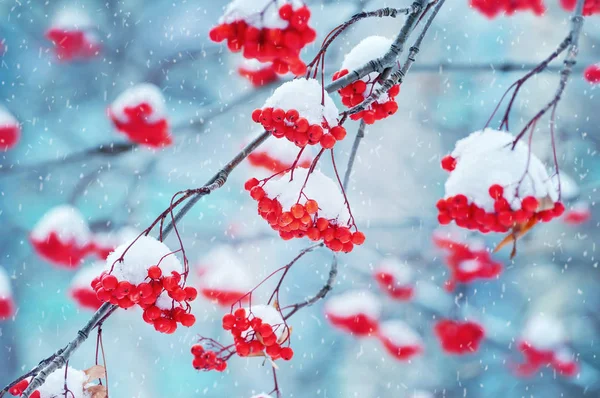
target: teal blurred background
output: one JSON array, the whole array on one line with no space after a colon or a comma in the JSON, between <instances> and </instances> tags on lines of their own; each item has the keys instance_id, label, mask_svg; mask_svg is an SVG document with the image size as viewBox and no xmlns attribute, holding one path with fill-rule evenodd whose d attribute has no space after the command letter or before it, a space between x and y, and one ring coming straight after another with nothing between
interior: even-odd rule
<instances>
[{"instance_id":1,"label":"teal blurred background","mask_svg":"<svg viewBox=\"0 0 600 398\"><path fill-rule=\"evenodd\" d=\"M469 8L466 0L447 2L430 31L414 68L402 86L397 114L368 128L359 153L348 193L358 225L367 235L367 244L341 259L337 291L360 287L378 291L369 273L383 256L393 255L410 262L418 276L416 304L386 301L384 317L405 319L426 339L426 353L408 363L395 362L375 341L354 339L331 328L322 315L322 302L292 318L294 360L280 364L278 375L284 397L405 398L422 389L440 397L600 397L600 311L600 292L596 243L599 239L597 201L600 170L597 152L600 141L599 92L583 80L578 68L558 109L559 157L562 169L580 184L580 198L592 204L592 220L574 227L558 222L538 227L520 247L514 262L504 252L494 256L506 266L499 279L470 285L468 304L463 310L483 321L491 338L476 354L458 358L445 356L432 334L433 313L450 314L455 299L441 288L448 272L430 240L436 225L435 201L443 195L444 174L438 160L452 149L455 141L482 127L505 89L524 72L505 73L488 68L460 71L436 67L441 63L476 66L507 62L519 65L537 63L551 53L567 32L568 15L552 0L544 17L522 14L489 20ZM1 154L0 183L0 264L10 275L18 311L12 320L0 322L0 384L4 385L73 338L92 313L77 308L67 293L74 271L58 269L34 255L27 234L44 213L55 205L70 203L77 206L96 230L110 230L127 225L142 230L168 205L172 195L182 189L200 186L239 150L254 130L249 114L262 104L274 87L255 89L235 72L241 57L208 40L208 32L221 14L226 1L49 1L43 2L0 1L0 38L7 49L0 59L0 102L22 122L22 140L15 149ZM103 325L111 397L247 397L272 389L272 375L259 359L232 359L226 373L199 373L192 368L189 347L200 336L225 337L219 325L224 310L198 298L194 306L197 325L170 336L158 335L135 310L119 311ZM283 242L262 223L242 183L256 173L246 163L234 172L225 187L202 200L179 226L193 267L214 245L229 244L241 253L257 282L292 259L308 242ZM106 107L129 85L148 81L162 88L174 130L174 145L158 152L142 148L117 156L95 156L62 163L64 156L103 144L126 142L106 117ZM571 380L554 374L549 370L526 380L516 377L507 365L519 359L514 342L527 318L542 311L562 318L583 371ZM44 35L54 13L67 6L80 8L90 15L103 48L99 56L82 62L57 62ZM291 273L281 301L295 302L318 290L326 277L331 256L324 249L303 258ZM363 8L404 7L409 2L358 1L309 1L319 38ZM386 19L362 21L339 38L325 60L329 76L337 69L344 54L368 34L395 36L403 20ZM523 124L554 95L559 73L546 72L529 82L516 103L511 125ZM600 61L600 16L586 21L579 59L582 65ZM90 339L75 355L69 365L84 369L94 363L95 339ZM551 161L548 127L542 122L533 148L542 160ZM352 140L347 138L336 150L338 164L345 164ZM303 51L303 59L308 62L317 50L314 44ZM347 128L351 135L358 126L351 121ZM496 243L499 236L485 236Z\"/></svg>"}]
</instances>

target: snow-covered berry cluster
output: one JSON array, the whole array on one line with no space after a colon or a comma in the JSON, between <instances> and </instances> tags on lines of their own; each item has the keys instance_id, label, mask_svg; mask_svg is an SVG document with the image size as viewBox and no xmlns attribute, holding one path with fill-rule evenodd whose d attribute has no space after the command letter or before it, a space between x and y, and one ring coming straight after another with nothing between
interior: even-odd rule
<instances>
[{"instance_id":1,"label":"snow-covered berry cluster","mask_svg":"<svg viewBox=\"0 0 600 398\"><path fill-rule=\"evenodd\" d=\"M248 155L248 162L254 167L266 170L271 172L278 173L285 170L291 169L298 154L297 147L286 141L272 138L269 138L258 148ZM311 165L314 158L312 148L307 146L298 159L297 167L307 168Z\"/></svg>"},{"instance_id":2,"label":"snow-covered berry cluster","mask_svg":"<svg viewBox=\"0 0 600 398\"><path fill-rule=\"evenodd\" d=\"M600 83L600 64L592 64L587 67L584 71L584 76L585 80L592 84L596 84ZM598 2L598 3L600 7L600 2Z\"/></svg>"},{"instance_id":3,"label":"snow-covered berry cluster","mask_svg":"<svg viewBox=\"0 0 600 398\"><path fill-rule=\"evenodd\" d=\"M446 196L437 202L439 224L448 224L453 221L460 227L483 232L506 232L516 227L534 224L538 221L547 222L562 215L565 206L558 200L558 194L542 162L520 141L512 148L514 137L509 133L487 129L473 133L458 142L452 154L442 159L442 167L451 173L445 185Z\"/></svg>"},{"instance_id":4,"label":"snow-covered berry cluster","mask_svg":"<svg viewBox=\"0 0 600 398\"><path fill-rule=\"evenodd\" d=\"M28 397L33 398L53 398L58 397L81 398L106 397L106 387L101 385L91 383L93 379L105 378L105 369L101 366L95 366L86 370L79 370L69 367L62 367L55 370L46 376L45 382ZM20 381L7 391L13 396L22 396L31 381L29 377Z\"/></svg>"},{"instance_id":5,"label":"snow-covered berry cluster","mask_svg":"<svg viewBox=\"0 0 600 398\"><path fill-rule=\"evenodd\" d=\"M82 214L75 208L69 205L62 205L53 208L46 213L33 228L30 234L30 242L37 253L46 260L54 264L62 267L73 268L78 267L85 256L93 252L92 235L87 223Z\"/></svg>"},{"instance_id":6,"label":"snow-covered berry cluster","mask_svg":"<svg viewBox=\"0 0 600 398\"><path fill-rule=\"evenodd\" d=\"M486 249L482 241L476 240L472 240L464 242L456 238L444 236L441 232L434 233L433 241L437 247L448 252L444 259L446 264L450 270L450 279L444 283L447 291L453 291L458 283L467 284L479 279L491 279L496 277L502 272L502 264L493 260L490 254Z\"/></svg>"},{"instance_id":7,"label":"snow-covered berry cluster","mask_svg":"<svg viewBox=\"0 0 600 398\"><path fill-rule=\"evenodd\" d=\"M357 230L353 233L350 228L354 227L352 219L345 205L345 199L333 181L318 171L314 171L309 175L309 169L298 168L293 173L293 177L291 181L289 172L272 179L267 179L260 181L255 178L248 180L245 185L245 189L250 191L250 196L258 202L258 214L268 222L272 229L278 231L281 238L285 240L307 237L313 241L322 241L331 251L348 253L352 251L355 245L361 245L365 239L364 234Z\"/></svg>"},{"instance_id":8,"label":"snow-covered berry cluster","mask_svg":"<svg viewBox=\"0 0 600 398\"><path fill-rule=\"evenodd\" d=\"M268 63L263 63L254 59L246 59L238 68L238 74L248 80L255 87L261 87L277 80L277 74L272 64Z\"/></svg>"},{"instance_id":9,"label":"snow-covered berry cluster","mask_svg":"<svg viewBox=\"0 0 600 398\"><path fill-rule=\"evenodd\" d=\"M95 311L104 303L97 297L96 292L92 287L92 281L100 275L101 275L105 267L104 262L99 262L78 270L73 278L69 292L70 297L81 307L87 309Z\"/></svg>"},{"instance_id":10,"label":"snow-covered berry cluster","mask_svg":"<svg viewBox=\"0 0 600 398\"><path fill-rule=\"evenodd\" d=\"M549 366L564 376L574 376L579 372L579 367L573 355L566 342L565 331L561 322L552 316L544 315L536 315L527 322L518 343L518 348L524 356L525 361L516 367L517 374L524 376L530 376L545 366Z\"/></svg>"},{"instance_id":11,"label":"snow-covered berry cluster","mask_svg":"<svg viewBox=\"0 0 600 398\"><path fill-rule=\"evenodd\" d=\"M198 267L198 273L200 277L199 287L201 295L207 299L221 306L228 307L241 301L245 301L244 296L252 287L252 276L248 270L245 261L229 246L223 245L210 250L200 261Z\"/></svg>"},{"instance_id":12,"label":"snow-covered berry cluster","mask_svg":"<svg viewBox=\"0 0 600 398\"><path fill-rule=\"evenodd\" d=\"M9 318L14 314L15 310L15 306L12 293L9 276L4 269L5 268L0 267L0 320L5 320Z\"/></svg>"},{"instance_id":13,"label":"snow-covered berry cluster","mask_svg":"<svg viewBox=\"0 0 600 398\"><path fill-rule=\"evenodd\" d=\"M206 371L215 370L219 372L223 372L227 367L227 362L223 358L219 357L219 353L217 352L205 349L201 344L196 344L191 347L191 352L194 358L192 362L192 366L197 370L204 370Z\"/></svg>"},{"instance_id":14,"label":"snow-covered berry cluster","mask_svg":"<svg viewBox=\"0 0 600 398\"><path fill-rule=\"evenodd\" d=\"M355 70L370 61L384 56L390 49L393 43L391 39L379 36L371 36L364 39L349 52L345 57L340 70L333 75L334 81L346 75L351 71ZM396 113L398 106L394 98L399 94L400 89L400 85L394 85L388 92L383 94L366 109L351 115L349 119L356 120L362 120L367 124L372 124ZM346 107L351 108L363 102L372 92L380 87L381 83L377 72L372 72L364 77L339 90L338 91L342 98L342 102Z\"/></svg>"},{"instance_id":15,"label":"snow-covered berry cluster","mask_svg":"<svg viewBox=\"0 0 600 398\"><path fill-rule=\"evenodd\" d=\"M6 151L13 148L19 141L21 135L21 131L20 126L17 120L7 109L0 105L0 150Z\"/></svg>"},{"instance_id":16,"label":"snow-covered berry cluster","mask_svg":"<svg viewBox=\"0 0 600 398\"><path fill-rule=\"evenodd\" d=\"M590 16L594 14L600 14L600 0L585 0L584 4L583 13L584 16ZM574 11L577 1L575 0L560 0L560 5L561 3L562 8L568 11Z\"/></svg>"},{"instance_id":17,"label":"snow-covered berry cluster","mask_svg":"<svg viewBox=\"0 0 600 398\"><path fill-rule=\"evenodd\" d=\"M197 290L192 287L186 287L181 264L170 249L163 243L153 238L146 236L140 236L137 240L120 246L107 257L105 271L93 280L91 284L99 300L127 309L137 305L143 309L143 318L146 323L153 325L158 332L170 334L175 332L178 323L188 328L195 323L195 318L191 312L190 302L197 298Z\"/></svg>"},{"instance_id":18,"label":"snow-covered berry cluster","mask_svg":"<svg viewBox=\"0 0 600 398\"><path fill-rule=\"evenodd\" d=\"M325 304L325 311L326 319L339 330L360 338L371 337L376 338L395 359L406 361L423 352L424 344L421 337L408 325L404 322L399 320L388 320L383 322L379 321L382 311L382 302L372 293L365 290L353 290L330 298Z\"/></svg>"},{"instance_id":19,"label":"snow-covered berry cluster","mask_svg":"<svg viewBox=\"0 0 600 398\"><path fill-rule=\"evenodd\" d=\"M545 10L545 6L543 0L470 0L470 6L489 18L493 18L500 14L512 15L516 12L525 11L530 11L537 15L542 15Z\"/></svg>"},{"instance_id":20,"label":"snow-covered berry cluster","mask_svg":"<svg viewBox=\"0 0 600 398\"><path fill-rule=\"evenodd\" d=\"M287 361L291 359L294 353L291 347L289 347L289 329L282 318L280 312L272 306L258 305L248 309L244 308L239 308L223 317L222 322L223 329L228 331L233 335L236 353L241 357L260 356L268 356L273 360L282 359ZM287 343L287 346L282 346Z\"/></svg>"},{"instance_id":21,"label":"snow-covered berry cluster","mask_svg":"<svg viewBox=\"0 0 600 398\"><path fill-rule=\"evenodd\" d=\"M449 319L444 319L436 323L434 328L435 333L441 344L443 350L450 354L462 355L471 353L477 351L481 342L485 336L485 330L480 324L470 321L463 322Z\"/></svg>"},{"instance_id":22,"label":"snow-covered berry cluster","mask_svg":"<svg viewBox=\"0 0 600 398\"><path fill-rule=\"evenodd\" d=\"M374 279L378 282L379 286L387 295L396 300L406 301L412 299L414 292L413 286L414 280L413 270L408 266L395 258L386 258L380 262L374 272Z\"/></svg>"},{"instance_id":23,"label":"snow-covered berry cluster","mask_svg":"<svg viewBox=\"0 0 600 398\"><path fill-rule=\"evenodd\" d=\"M172 139L166 113L165 100L162 93L158 87L152 84L146 83L142 83L129 88L119 95L112 104L108 107L107 112L116 129L127 136L133 142L150 147L155 148L167 146L172 143Z\"/></svg>"},{"instance_id":24,"label":"snow-covered berry cluster","mask_svg":"<svg viewBox=\"0 0 600 398\"><path fill-rule=\"evenodd\" d=\"M58 12L53 19L50 27L45 34L47 39L51 41L54 45L54 50L58 60L68 62L68 61L88 59L98 55L101 48L99 41L93 31L93 26L89 16L85 14L79 9L65 8Z\"/></svg>"},{"instance_id":25,"label":"snow-covered berry cluster","mask_svg":"<svg viewBox=\"0 0 600 398\"><path fill-rule=\"evenodd\" d=\"M306 73L306 66L300 58L300 51L309 43L314 42L317 33L308 25L311 14L309 9L299 0L234 0L227 7L217 26L211 29L209 33L210 39L215 42L227 41L228 48L233 52L242 51L243 58L256 59L261 62L272 62L275 73L282 74L290 72L298 76Z\"/></svg>"},{"instance_id":26,"label":"snow-covered berry cluster","mask_svg":"<svg viewBox=\"0 0 600 398\"><path fill-rule=\"evenodd\" d=\"M252 114L252 120L260 124L276 138L284 138L302 148L308 145L318 145L326 149L332 148L336 142L344 139L346 135L346 129L338 124L337 116L339 112L333 101L316 80L300 78L285 83L276 89L272 96L267 100L262 108L254 110Z\"/></svg>"}]
</instances>

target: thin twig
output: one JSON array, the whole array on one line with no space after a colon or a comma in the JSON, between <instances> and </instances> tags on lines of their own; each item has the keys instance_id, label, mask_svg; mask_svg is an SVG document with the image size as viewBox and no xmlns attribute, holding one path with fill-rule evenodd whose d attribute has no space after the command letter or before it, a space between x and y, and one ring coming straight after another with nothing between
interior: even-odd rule
<instances>
[{"instance_id":1,"label":"thin twig","mask_svg":"<svg viewBox=\"0 0 600 398\"><path fill-rule=\"evenodd\" d=\"M365 129L367 124L362 120L361 120L358 131L355 137L348 162L344 178L343 185L343 189L345 190L347 189L350 177L352 171L359 146L361 141L364 136Z\"/></svg>"}]
</instances>

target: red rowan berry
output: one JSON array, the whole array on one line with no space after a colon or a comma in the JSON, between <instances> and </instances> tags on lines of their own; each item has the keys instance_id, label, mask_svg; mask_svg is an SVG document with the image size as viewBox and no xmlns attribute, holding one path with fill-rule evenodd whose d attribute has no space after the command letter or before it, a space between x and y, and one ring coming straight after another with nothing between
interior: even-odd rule
<instances>
[{"instance_id":1,"label":"red rowan berry","mask_svg":"<svg viewBox=\"0 0 600 398\"><path fill-rule=\"evenodd\" d=\"M327 229L329 225L329 221L326 219L321 217L317 219L316 226L317 227L319 231L323 232L323 231L327 230Z\"/></svg>"},{"instance_id":2,"label":"red rowan berry","mask_svg":"<svg viewBox=\"0 0 600 398\"><path fill-rule=\"evenodd\" d=\"M198 293L196 288L188 286L189 287L185 287L184 290L186 294L186 301L194 301L197 297Z\"/></svg>"},{"instance_id":3,"label":"red rowan berry","mask_svg":"<svg viewBox=\"0 0 600 398\"><path fill-rule=\"evenodd\" d=\"M457 163L455 158L449 155L448 155L444 157L443 157L441 161L442 170L443 169L449 172L453 171L455 168Z\"/></svg>"},{"instance_id":4,"label":"red rowan berry","mask_svg":"<svg viewBox=\"0 0 600 398\"><path fill-rule=\"evenodd\" d=\"M299 117L299 115L298 111L294 109L291 109L286 112L286 120L287 120L292 123L297 121Z\"/></svg>"},{"instance_id":5,"label":"red rowan berry","mask_svg":"<svg viewBox=\"0 0 600 398\"><path fill-rule=\"evenodd\" d=\"M336 142L336 140L334 136L330 134L325 134L320 138L320 143L323 148L328 149L333 148Z\"/></svg>"},{"instance_id":6,"label":"red rowan berry","mask_svg":"<svg viewBox=\"0 0 600 398\"><path fill-rule=\"evenodd\" d=\"M327 245L332 251L337 252L341 251L343 248L343 243L336 239L332 239Z\"/></svg>"},{"instance_id":7,"label":"red rowan berry","mask_svg":"<svg viewBox=\"0 0 600 398\"><path fill-rule=\"evenodd\" d=\"M251 189L250 194L251 197L257 201L261 199L265 196L265 192L263 188L256 186L255 187Z\"/></svg>"},{"instance_id":8,"label":"red rowan berry","mask_svg":"<svg viewBox=\"0 0 600 398\"><path fill-rule=\"evenodd\" d=\"M307 237L312 241L317 241L319 240L321 236L319 231L318 229L313 227L314 228L309 228L306 232Z\"/></svg>"},{"instance_id":9,"label":"red rowan berry","mask_svg":"<svg viewBox=\"0 0 600 398\"><path fill-rule=\"evenodd\" d=\"M189 327L193 326L196 320L195 316L192 314L186 313L181 316L181 320L180 323L185 327Z\"/></svg>"},{"instance_id":10,"label":"red rowan berry","mask_svg":"<svg viewBox=\"0 0 600 398\"><path fill-rule=\"evenodd\" d=\"M449 224L452 220L452 219L449 215L445 214L438 214L438 218L437 216L438 221L441 225L445 225Z\"/></svg>"},{"instance_id":11,"label":"red rowan berry","mask_svg":"<svg viewBox=\"0 0 600 398\"><path fill-rule=\"evenodd\" d=\"M563 214L565 210L565 206L560 202L556 202L552 210L552 213L554 217L559 217Z\"/></svg>"},{"instance_id":12,"label":"red rowan berry","mask_svg":"<svg viewBox=\"0 0 600 398\"><path fill-rule=\"evenodd\" d=\"M152 279L159 279L162 275L162 270L156 265L154 265L148 268L148 276Z\"/></svg>"},{"instance_id":13,"label":"red rowan berry","mask_svg":"<svg viewBox=\"0 0 600 398\"><path fill-rule=\"evenodd\" d=\"M364 233L360 232L361 231L357 231L352 234L352 243L355 245L362 245L366 239Z\"/></svg>"},{"instance_id":14,"label":"red rowan berry","mask_svg":"<svg viewBox=\"0 0 600 398\"><path fill-rule=\"evenodd\" d=\"M295 123L295 127L297 132L308 132L309 126L309 122L304 118L299 118Z\"/></svg>"},{"instance_id":15,"label":"red rowan berry","mask_svg":"<svg viewBox=\"0 0 600 398\"><path fill-rule=\"evenodd\" d=\"M312 215L318 212L318 203L314 200L310 199L306 201L304 206L306 210L307 213Z\"/></svg>"},{"instance_id":16,"label":"red rowan berry","mask_svg":"<svg viewBox=\"0 0 600 398\"><path fill-rule=\"evenodd\" d=\"M253 188L259 184L259 183L258 179L254 178L250 178L252 179L247 180L245 184L244 185L245 190L249 191Z\"/></svg>"},{"instance_id":17,"label":"red rowan berry","mask_svg":"<svg viewBox=\"0 0 600 398\"><path fill-rule=\"evenodd\" d=\"M118 279L114 276L108 274L103 276L101 280L102 286L105 290L110 291L116 289L119 283Z\"/></svg>"},{"instance_id":18,"label":"red rowan berry","mask_svg":"<svg viewBox=\"0 0 600 398\"><path fill-rule=\"evenodd\" d=\"M279 15L282 19L287 21L291 19L292 15L294 14L293 9L291 4L284 4L279 10Z\"/></svg>"},{"instance_id":19,"label":"red rowan berry","mask_svg":"<svg viewBox=\"0 0 600 398\"><path fill-rule=\"evenodd\" d=\"M260 123L260 119L262 112L262 110L260 109L256 109L252 112L251 116L252 120L256 123Z\"/></svg>"},{"instance_id":20,"label":"red rowan berry","mask_svg":"<svg viewBox=\"0 0 600 398\"><path fill-rule=\"evenodd\" d=\"M280 351L280 357L286 361L292 359L293 355L294 354L292 349L289 347L283 347Z\"/></svg>"},{"instance_id":21,"label":"red rowan berry","mask_svg":"<svg viewBox=\"0 0 600 398\"><path fill-rule=\"evenodd\" d=\"M234 326L236 322L236 318L234 315L230 314L227 314L223 316L222 321L222 325L224 330L229 330Z\"/></svg>"},{"instance_id":22,"label":"red rowan berry","mask_svg":"<svg viewBox=\"0 0 600 398\"><path fill-rule=\"evenodd\" d=\"M490 186L489 191L489 195L495 200L496 200L503 196L504 190L505 189L501 186L497 184L493 184L495 185Z\"/></svg>"},{"instance_id":23,"label":"red rowan berry","mask_svg":"<svg viewBox=\"0 0 600 398\"><path fill-rule=\"evenodd\" d=\"M522 200L521 205L522 209L527 211L530 212L534 212L537 210L538 206L538 201L535 197L531 196L527 196Z\"/></svg>"},{"instance_id":24,"label":"red rowan berry","mask_svg":"<svg viewBox=\"0 0 600 398\"><path fill-rule=\"evenodd\" d=\"M293 217L297 219L302 218L303 215L304 217L305 211L304 206L301 205L297 203L291 206L291 212L293 216Z\"/></svg>"},{"instance_id":25,"label":"red rowan berry","mask_svg":"<svg viewBox=\"0 0 600 398\"><path fill-rule=\"evenodd\" d=\"M336 126L331 129L330 128L330 133L335 139L339 141L344 139L346 135L346 131L344 127L340 126Z\"/></svg>"}]
</instances>

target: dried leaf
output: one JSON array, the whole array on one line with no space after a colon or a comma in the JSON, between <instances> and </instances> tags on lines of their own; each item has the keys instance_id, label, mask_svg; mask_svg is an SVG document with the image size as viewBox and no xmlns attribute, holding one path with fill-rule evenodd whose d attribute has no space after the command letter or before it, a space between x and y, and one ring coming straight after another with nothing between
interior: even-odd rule
<instances>
[{"instance_id":1,"label":"dried leaf","mask_svg":"<svg viewBox=\"0 0 600 398\"><path fill-rule=\"evenodd\" d=\"M278 344L281 344L288 340L289 336L290 337L292 329L291 327L285 327L280 337L277 341Z\"/></svg>"},{"instance_id":2,"label":"dried leaf","mask_svg":"<svg viewBox=\"0 0 600 398\"><path fill-rule=\"evenodd\" d=\"M88 377L86 383L89 383L96 379L106 378L106 372L104 367L100 365L95 365L84 371L84 372Z\"/></svg>"},{"instance_id":3,"label":"dried leaf","mask_svg":"<svg viewBox=\"0 0 600 398\"><path fill-rule=\"evenodd\" d=\"M511 242L516 245L516 241L522 237L537 224L537 218L531 218L527 223L523 224L518 224L514 227L512 232L505 237L496 247L493 252L495 253L502 249L505 246ZM516 252L515 248L511 254L511 258L513 258Z\"/></svg>"},{"instance_id":4,"label":"dried leaf","mask_svg":"<svg viewBox=\"0 0 600 398\"><path fill-rule=\"evenodd\" d=\"M91 394L91 398L106 398L107 396L107 390L105 386L101 385L94 385L84 389L87 391Z\"/></svg>"}]
</instances>

